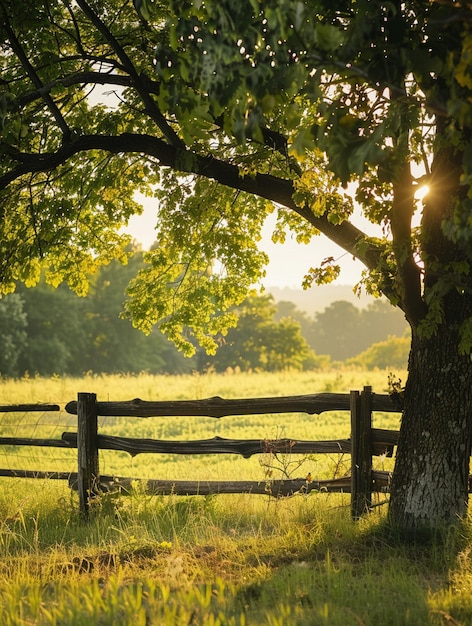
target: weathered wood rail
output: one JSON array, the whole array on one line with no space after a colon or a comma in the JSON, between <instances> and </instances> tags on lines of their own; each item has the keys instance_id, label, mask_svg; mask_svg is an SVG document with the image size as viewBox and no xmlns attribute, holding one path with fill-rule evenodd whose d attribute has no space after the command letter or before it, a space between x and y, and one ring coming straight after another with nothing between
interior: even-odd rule
<instances>
[{"instance_id":1,"label":"weathered wood rail","mask_svg":"<svg viewBox=\"0 0 472 626\"><path fill-rule=\"evenodd\" d=\"M100 402L93 393L79 393L77 401L67 403L65 409L70 414L77 415L77 432L65 432L60 439L0 437L0 445L21 446L45 446L77 449L77 471L68 473L24 470L0 470L0 476L35 478L67 479L71 487L78 491L80 511L87 514L91 499L100 492L112 490L129 491L136 478L100 476L98 450L103 449L124 451L133 456L140 454L238 454L245 458L268 452L298 454L346 453L351 455L351 476L330 480L313 480L309 482L304 479L249 481L198 481L146 480L146 491L151 494L205 495L216 493L249 493L285 496L300 492L322 491L351 493L351 514L356 519L372 506L372 492L388 492L389 476L387 472L373 471L372 456L385 454L391 456L398 439L398 432L372 428L372 411L397 412L401 409L389 395L374 394L369 386L361 392L339 393L322 393L307 395L242 399L227 399L216 397L200 400L163 401L153 402L137 399L121 402ZM351 418L351 438L322 441L305 441L287 438L274 440L261 439L239 440L216 437L211 439L187 441L141 439L101 435L98 431L98 416L146 418L179 416L220 418L232 415L243 415L293 413L321 414L326 411L349 411ZM53 411L60 410L58 405L0 405L0 412Z\"/></svg>"},{"instance_id":2,"label":"weathered wood rail","mask_svg":"<svg viewBox=\"0 0 472 626\"><path fill-rule=\"evenodd\" d=\"M233 415L249 415L273 413L290 413L303 412L309 414L320 414L326 411L350 410L351 406L350 394L344 393L318 393L318 394L262 398L224 399L218 396L200 400L160 401L155 402L142 400L138 398L130 401L116 402L96 402L96 409L99 416L120 416L145 418L154 417L180 416L207 417L219 418ZM371 409L375 411L394 412L399 410L392 401L390 395L380 395L370 392ZM71 401L66 406L66 411L72 414L78 414L78 401Z\"/></svg>"},{"instance_id":3,"label":"weathered wood rail","mask_svg":"<svg viewBox=\"0 0 472 626\"><path fill-rule=\"evenodd\" d=\"M60 409L59 405L55 404L13 404L11 405L0 405L0 413L13 412L50 412L59 411Z\"/></svg>"},{"instance_id":4,"label":"weathered wood rail","mask_svg":"<svg viewBox=\"0 0 472 626\"><path fill-rule=\"evenodd\" d=\"M181 455L222 454L238 454L245 458L249 458L254 455L270 452L279 453L306 454L310 453L319 454L352 453L351 439L346 439L319 441L307 441L290 439L264 440L259 439L245 440L226 439L218 436L210 439L186 441L142 439L103 435L97 435L97 447L100 449L124 451L133 456L143 453L164 453ZM393 431L385 431L394 434L387 437L378 429L372 429L372 440L373 455L389 454L389 449L395 445L398 435ZM62 445L70 447L77 447L78 438L77 433L62 433Z\"/></svg>"}]
</instances>

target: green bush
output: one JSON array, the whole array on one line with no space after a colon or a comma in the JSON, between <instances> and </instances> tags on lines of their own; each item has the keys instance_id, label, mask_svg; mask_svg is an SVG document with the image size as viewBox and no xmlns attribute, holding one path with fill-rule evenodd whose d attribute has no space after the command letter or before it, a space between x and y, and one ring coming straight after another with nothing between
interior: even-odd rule
<instances>
[{"instance_id":1,"label":"green bush","mask_svg":"<svg viewBox=\"0 0 472 626\"><path fill-rule=\"evenodd\" d=\"M410 339L407 337L401 337L389 336L386 340L372 344L369 348L353 358L345 362L350 365L357 365L368 369L381 368L407 368L408 357L410 346Z\"/></svg>"}]
</instances>

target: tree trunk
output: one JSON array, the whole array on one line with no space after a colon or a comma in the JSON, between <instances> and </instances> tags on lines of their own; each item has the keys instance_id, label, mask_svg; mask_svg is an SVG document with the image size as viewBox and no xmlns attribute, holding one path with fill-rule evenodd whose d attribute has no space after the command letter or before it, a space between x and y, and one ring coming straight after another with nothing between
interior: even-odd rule
<instances>
[{"instance_id":1,"label":"tree trunk","mask_svg":"<svg viewBox=\"0 0 472 626\"><path fill-rule=\"evenodd\" d=\"M472 361L470 356L461 356L458 351L460 323L472 314L472 295L459 294L455 288L445 299L444 304L446 320L432 338L426 338L413 331L408 378L404 396L404 407L395 467L392 483L389 516L391 523L400 530L407 532L437 528L458 521L467 512L469 464L471 451L472 415Z\"/></svg>"}]
</instances>

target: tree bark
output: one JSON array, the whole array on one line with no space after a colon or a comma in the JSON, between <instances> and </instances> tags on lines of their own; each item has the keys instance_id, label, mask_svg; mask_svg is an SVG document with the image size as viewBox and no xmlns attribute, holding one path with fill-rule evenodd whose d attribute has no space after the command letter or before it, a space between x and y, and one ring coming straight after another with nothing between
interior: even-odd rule
<instances>
[{"instance_id":1,"label":"tree bark","mask_svg":"<svg viewBox=\"0 0 472 626\"><path fill-rule=\"evenodd\" d=\"M391 490L389 517L392 524L403 531L420 531L434 529L457 521L467 513L468 483L472 427L470 408L472 404L472 361L469 355L461 356L458 351L460 323L472 314L472 295L460 294L454 289L445 300L445 321L433 337L426 338L413 331L408 378L404 396L404 408Z\"/></svg>"}]
</instances>

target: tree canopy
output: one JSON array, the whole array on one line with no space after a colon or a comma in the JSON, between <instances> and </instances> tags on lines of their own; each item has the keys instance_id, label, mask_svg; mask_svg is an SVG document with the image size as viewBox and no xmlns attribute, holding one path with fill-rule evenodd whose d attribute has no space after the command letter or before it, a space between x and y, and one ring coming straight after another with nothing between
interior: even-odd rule
<instances>
[{"instance_id":1,"label":"tree canopy","mask_svg":"<svg viewBox=\"0 0 472 626\"><path fill-rule=\"evenodd\" d=\"M262 277L266 257L256 249L263 220L278 202L278 225L273 237L282 241L288 227L302 242L321 232L365 263L367 289L383 292L406 311L409 319L431 333L441 320L441 295L467 285L470 260L469 200L453 205L439 232L425 215L422 231L411 228L415 188L424 183L435 186L430 158L437 123L450 145L461 145L458 169L468 154L468 138L462 127L468 123L470 41L468 8L446 2L373 3L369 2L239 2L141 2L139 14L131 1L13 2L1 2L3 50L1 96L2 126L0 187L3 193L1 290L11 289L15 280L37 281L41 265L47 267L47 280L56 285L65 278L78 292L85 292L87 272L116 256L124 259L127 237L117 235L117 228L140 208L133 198L135 189L156 196L159 246L149 257L149 267L132 286L129 313L145 331L165 317L164 328L181 347L191 349L181 332L185 324L210 351L214 346L210 336L236 321L226 311L232 303L241 301L250 286ZM354 201L339 189L351 181L359 181L356 198L371 221L384 226L389 238L370 239L349 222ZM306 285L338 276L340 267L329 258L321 268L307 268ZM448 251L442 260L433 244L440 237L454 243L461 256ZM442 266L435 280L423 290L424 263ZM470 348L469 321L464 329L463 350ZM463 173L464 196L469 174L468 165Z\"/></svg>"},{"instance_id":2,"label":"tree canopy","mask_svg":"<svg viewBox=\"0 0 472 626\"><path fill-rule=\"evenodd\" d=\"M87 272L116 256L124 259L127 239L116 231L139 207L133 197L134 190L155 194L159 244L149 257L150 264L133 286L129 310L138 325L148 331L156 321L166 318L165 329L181 347L192 349L180 333L185 324L209 350L214 346L209 336L235 322L234 316L220 314L244 297L249 286L261 278L266 257L256 249L261 227L275 200L282 205L274 238L283 240L287 228L294 229L301 242L322 231L378 273L391 255L390 245L368 239L346 220L354 210L351 197L339 191L340 184L383 165L391 158L392 121L404 107L422 111L418 93L391 98L384 80L375 85L377 67L369 81L362 75L372 58L360 58L354 67L346 68L348 55L363 44L379 65L382 51L369 48L370 32L390 18L387 7L366 5L370 18L320 2L316 12L309 3L266 3L263 10L257 2L229 3L141 3L141 16L130 1L2 3L3 66L2 71L2 160L0 180L3 197L1 290L11 289L15 280L37 281L41 266L47 266L46 279L55 285L65 278L78 292L85 292ZM371 181L363 186L371 218L382 222L386 209L374 192L383 191ZM328 262L321 270L307 268L307 283L336 276L339 268ZM391 273L384 268L382 282L389 282Z\"/></svg>"},{"instance_id":3,"label":"tree canopy","mask_svg":"<svg viewBox=\"0 0 472 626\"><path fill-rule=\"evenodd\" d=\"M300 323L290 316L282 316L279 320L274 319L277 309L272 296L268 295L259 296L253 293L234 311L238 318L238 324L236 328L230 329L226 337L222 338L221 345L214 356L207 359L207 363L217 371L224 371L229 368L244 371L277 371L290 370L317 369L330 360L326 357L316 357L303 335Z\"/></svg>"},{"instance_id":4,"label":"tree canopy","mask_svg":"<svg viewBox=\"0 0 472 626\"><path fill-rule=\"evenodd\" d=\"M343 361L358 355L375 343L386 339L390 336L401 336L407 332L407 326L399 311L389 306L388 302L376 300L364 309L359 309L349 302L340 300L334 302L321 311L316 313L309 332L305 335L311 347L315 350L316 354L327 354L334 360L339 360Z\"/></svg>"},{"instance_id":5,"label":"tree canopy","mask_svg":"<svg viewBox=\"0 0 472 626\"><path fill-rule=\"evenodd\" d=\"M266 258L257 248L266 214L277 210L276 241L292 231L301 243L321 233L365 264L364 289L384 294L404 311L412 330L412 347L399 452L392 488L392 518L408 525L448 521L464 511L466 479L472 436L469 417L472 404L472 290L470 268L472 260L472 106L472 15L468 2L445 0L380 1L282 0L204 0L74 0L0 1L1 63L0 99L1 155L0 286L7 293L18 279L33 284L44 269L47 280L55 285L66 279L77 292L85 292L88 272L116 257L125 260L127 239L116 232L139 207L133 196L136 189L156 197L157 245L147 256L148 265L131 284L127 311L136 325L149 332L157 322L179 347L191 353L195 339L210 352L216 349L215 337L237 322L229 307L242 302L250 287L263 277ZM331 257L319 267L307 267L305 286L334 279L341 269ZM355 225L352 189L365 217L382 229L378 238L370 237ZM415 221L417 188L429 185L419 220ZM442 387L435 405L427 386ZM449 448L448 465L443 465L446 431ZM458 462L451 456L460 447Z\"/></svg>"},{"instance_id":6,"label":"tree canopy","mask_svg":"<svg viewBox=\"0 0 472 626\"><path fill-rule=\"evenodd\" d=\"M64 375L80 376L87 372L102 373L167 373L176 374L191 371L195 364L178 352L173 344L166 340L157 329L148 336L134 328L128 320L120 318L127 284L143 264L141 251L134 251L127 266L123 267L117 260L98 270L91 281L89 292L86 298L79 297L63 284L55 289L41 280L35 288L29 288L19 285L16 292L3 297L0 301L0 338L3 348L0 364L0 375L6 377L22 376L26 374L43 376Z\"/></svg>"},{"instance_id":7,"label":"tree canopy","mask_svg":"<svg viewBox=\"0 0 472 626\"><path fill-rule=\"evenodd\" d=\"M215 355L209 356L200 348L192 359L185 358L156 328L148 337L133 327L128 320L120 318L127 284L143 264L141 250L135 250L125 268L117 260L99 269L93 277L87 297L80 298L63 284L55 289L42 280L35 288L17 287L17 292L3 297L0 301L0 375L4 377L31 375L65 375L80 376L86 373L138 373L143 372L176 374L192 371L257 371L318 370L330 366L330 358L342 361L352 357L348 362L370 368L405 368L407 339L395 341L392 335L405 333L405 323L398 311L384 301L376 300L364 309L358 309L348 302L338 301L310 318L289 301L276 302L271 294L260 295L253 291L239 306L231 307L238 320L238 326L229 330L226 336L217 338L220 345Z\"/></svg>"},{"instance_id":8,"label":"tree canopy","mask_svg":"<svg viewBox=\"0 0 472 626\"><path fill-rule=\"evenodd\" d=\"M136 190L155 195L159 245L149 257L149 267L133 285L128 311L145 331L165 317L164 328L182 348L192 348L181 332L185 324L210 351L214 346L210 336L234 323L234 316L224 313L233 302L241 302L249 287L263 276L266 257L256 248L264 218L278 202L278 224L273 237L282 241L290 228L302 242L321 232L366 264L366 288L384 293L404 309L409 319L431 333L442 319L441 297L449 290L466 286L470 261L469 199L451 207L440 231L424 217L423 229L411 228L416 187L442 177L440 171L432 172L430 157L437 123L449 145L461 146L458 169L469 154L463 127L469 122L470 52L468 7L442 2L375 3L369 2L239 2L141 2L139 14L131 1L12 2L1 2L3 50L1 95L2 125L0 187L3 193L1 290L11 290L15 280L37 281L41 265L53 285L65 279L79 292L85 292L87 274L114 257L125 258L126 237L116 232L139 207L133 197ZM372 222L384 226L387 238L370 239L350 222L354 201L340 187L357 180L356 199ZM306 285L335 278L341 269L331 258L320 268L307 268ZM425 263L442 266L431 286L421 281ZM452 241L462 254L437 253L437 237ZM470 349L470 320L464 327L463 350ZM468 166L462 171L463 195L467 196Z\"/></svg>"},{"instance_id":9,"label":"tree canopy","mask_svg":"<svg viewBox=\"0 0 472 626\"><path fill-rule=\"evenodd\" d=\"M381 368L389 368L395 370L400 370L404 369L407 362L410 345L410 340L406 337L400 337L390 336L385 340L374 343L367 349L355 357L348 360L347 363L364 367L368 369Z\"/></svg>"}]
</instances>

